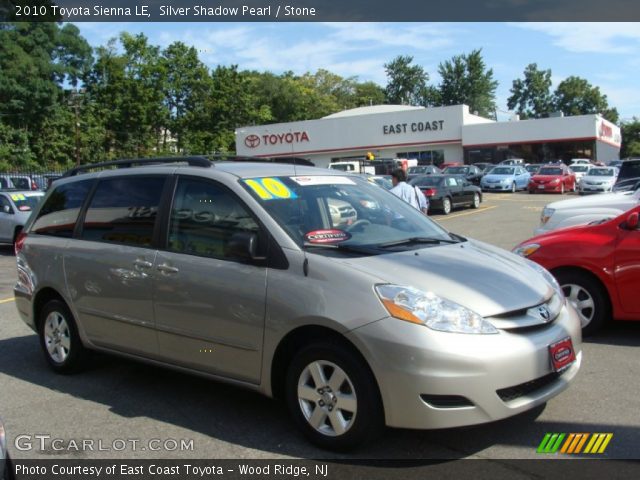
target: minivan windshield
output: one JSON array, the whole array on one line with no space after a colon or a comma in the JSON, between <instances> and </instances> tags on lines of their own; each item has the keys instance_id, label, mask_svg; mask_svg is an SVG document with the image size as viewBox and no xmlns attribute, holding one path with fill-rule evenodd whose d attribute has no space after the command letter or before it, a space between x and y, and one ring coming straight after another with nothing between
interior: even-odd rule
<instances>
[{"instance_id":1,"label":"minivan windshield","mask_svg":"<svg viewBox=\"0 0 640 480\"><path fill-rule=\"evenodd\" d=\"M292 239L301 246L335 248L354 251L359 247L368 249L366 253L385 248L419 248L458 241L460 237L451 235L416 209L393 194L358 177L333 175L261 177L240 180L243 185L275 220L279 223Z\"/></svg>"}]
</instances>

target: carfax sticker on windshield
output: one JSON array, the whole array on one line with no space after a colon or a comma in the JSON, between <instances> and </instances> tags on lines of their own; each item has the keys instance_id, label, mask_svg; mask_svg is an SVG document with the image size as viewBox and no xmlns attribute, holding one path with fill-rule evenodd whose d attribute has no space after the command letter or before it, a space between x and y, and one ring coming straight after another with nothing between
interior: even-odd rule
<instances>
[{"instance_id":1,"label":"carfax sticker on windshield","mask_svg":"<svg viewBox=\"0 0 640 480\"><path fill-rule=\"evenodd\" d=\"M317 185L332 185L336 184L349 185L355 185L355 182L351 179L347 177L341 176L317 176L302 176L290 177L293 181L302 186Z\"/></svg>"},{"instance_id":2,"label":"carfax sticker on windshield","mask_svg":"<svg viewBox=\"0 0 640 480\"><path fill-rule=\"evenodd\" d=\"M347 240L351 238L351 234L345 231L337 229L322 229L318 230L314 230L309 232L304 235L305 240L310 243L317 244L328 244L339 243Z\"/></svg>"},{"instance_id":3,"label":"carfax sticker on windshield","mask_svg":"<svg viewBox=\"0 0 640 480\"><path fill-rule=\"evenodd\" d=\"M283 183L280 179L272 177L263 177L265 178L244 179L244 183L252 189L258 196L261 200L286 199L293 199L297 198L297 195Z\"/></svg>"}]
</instances>

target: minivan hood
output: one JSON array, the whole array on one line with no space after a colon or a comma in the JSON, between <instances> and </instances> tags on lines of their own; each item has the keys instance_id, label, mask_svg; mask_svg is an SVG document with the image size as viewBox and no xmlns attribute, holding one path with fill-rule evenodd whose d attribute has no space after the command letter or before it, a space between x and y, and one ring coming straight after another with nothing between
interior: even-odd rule
<instances>
[{"instance_id":1,"label":"minivan hood","mask_svg":"<svg viewBox=\"0 0 640 480\"><path fill-rule=\"evenodd\" d=\"M550 203L546 207L556 210L589 208L596 207L611 207L624 208L627 204L629 209L635 203L637 203L640 196L640 190L636 192L625 192L604 194L559 201Z\"/></svg>"},{"instance_id":2,"label":"minivan hood","mask_svg":"<svg viewBox=\"0 0 640 480\"><path fill-rule=\"evenodd\" d=\"M410 286L426 291L430 291L442 297L464 306L485 317L535 306L547 300L553 293L552 288L540 274L527 264L525 260L509 252L478 241L470 240L459 244L443 245L414 250L378 255L337 260L372 276L377 283L387 283Z\"/></svg>"}]
</instances>

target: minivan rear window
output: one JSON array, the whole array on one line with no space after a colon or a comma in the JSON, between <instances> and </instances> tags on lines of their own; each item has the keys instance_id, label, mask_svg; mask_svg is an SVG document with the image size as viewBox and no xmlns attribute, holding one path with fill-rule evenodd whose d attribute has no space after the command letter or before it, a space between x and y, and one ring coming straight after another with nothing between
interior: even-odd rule
<instances>
[{"instance_id":1,"label":"minivan rear window","mask_svg":"<svg viewBox=\"0 0 640 480\"><path fill-rule=\"evenodd\" d=\"M625 179L637 178L640 177L640 160L626 161L622 163L619 174L618 178L618 182Z\"/></svg>"},{"instance_id":2,"label":"minivan rear window","mask_svg":"<svg viewBox=\"0 0 640 480\"><path fill-rule=\"evenodd\" d=\"M36 219L30 231L42 235L65 237L71 237L81 208L91 187L93 180L84 180L62 185L54 189L48 197L40 210Z\"/></svg>"},{"instance_id":3,"label":"minivan rear window","mask_svg":"<svg viewBox=\"0 0 640 480\"><path fill-rule=\"evenodd\" d=\"M85 240L115 243L137 246L151 246L157 212L165 181L165 177L142 177L136 176L105 179L99 182L86 214L81 236Z\"/></svg>"}]
</instances>

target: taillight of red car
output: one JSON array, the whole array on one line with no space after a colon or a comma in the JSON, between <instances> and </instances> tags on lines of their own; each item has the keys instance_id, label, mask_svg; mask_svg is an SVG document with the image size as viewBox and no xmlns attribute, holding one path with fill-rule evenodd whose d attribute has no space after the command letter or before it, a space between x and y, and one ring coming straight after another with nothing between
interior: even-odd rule
<instances>
[{"instance_id":1,"label":"taillight of red car","mask_svg":"<svg viewBox=\"0 0 640 480\"><path fill-rule=\"evenodd\" d=\"M17 256L24 246L27 237L27 233L23 231L21 231L18 235L15 241L14 246L14 252L16 256Z\"/></svg>"},{"instance_id":2,"label":"taillight of red car","mask_svg":"<svg viewBox=\"0 0 640 480\"><path fill-rule=\"evenodd\" d=\"M433 196L437 194L437 189L433 188L427 188L429 189L424 189L423 192L425 195L425 196L429 197Z\"/></svg>"}]
</instances>

